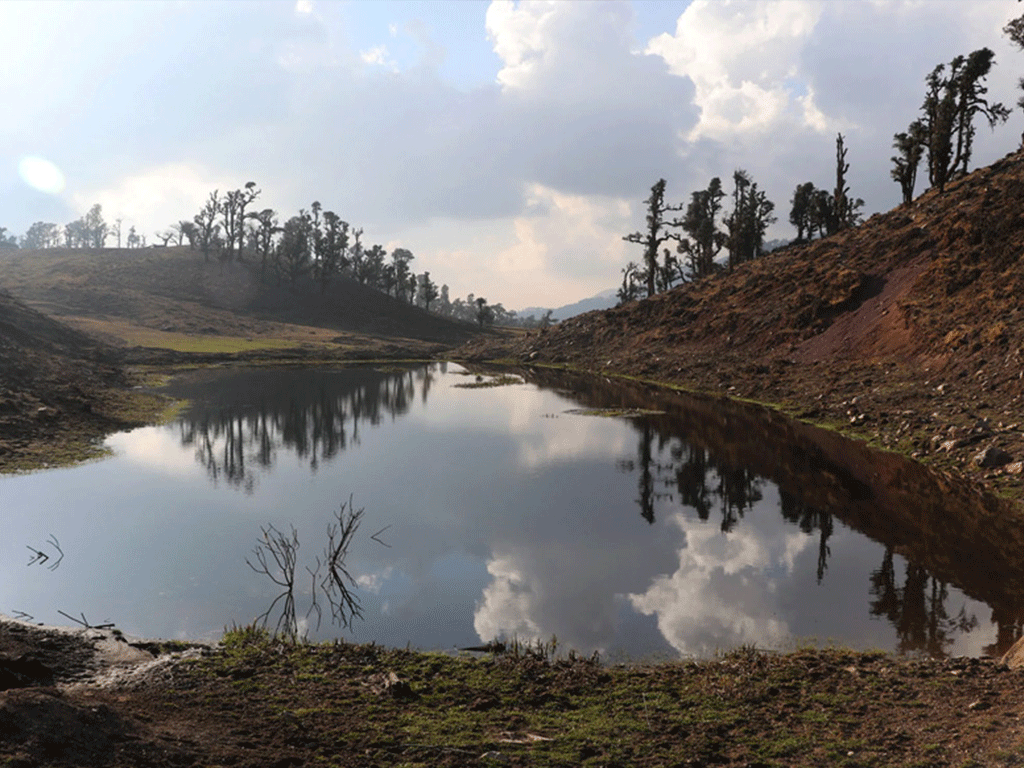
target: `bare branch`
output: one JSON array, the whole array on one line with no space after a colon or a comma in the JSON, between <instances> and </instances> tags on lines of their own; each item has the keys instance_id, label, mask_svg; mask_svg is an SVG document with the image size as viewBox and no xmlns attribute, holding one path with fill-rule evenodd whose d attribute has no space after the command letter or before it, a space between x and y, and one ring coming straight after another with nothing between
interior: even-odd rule
<instances>
[{"instance_id":1,"label":"bare branch","mask_svg":"<svg viewBox=\"0 0 1024 768\"><path fill-rule=\"evenodd\" d=\"M327 576L320 582L332 611L332 620L343 627L350 628L354 619L363 617L361 606L358 599L349 589L349 585L355 586L356 582L346 568L344 562L349 546L355 533L359 526L364 510L353 510L351 495L349 501L343 504L335 515L337 522L327 526L328 542L324 552Z\"/></svg>"},{"instance_id":2,"label":"bare branch","mask_svg":"<svg viewBox=\"0 0 1024 768\"><path fill-rule=\"evenodd\" d=\"M384 546L389 548L392 546L379 539L378 536L391 528L393 526L389 525L383 528L370 536L371 539Z\"/></svg>"},{"instance_id":3,"label":"bare branch","mask_svg":"<svg viewBox=\"0 0 1024 768\"><path fill-rule=\"evenodd\" d=\"M59 557L55 562L48 566L49 570L54 571L58 568L64 557L64 554L55 535L50 534L48 541L57 551L59 553Z\"/></svg>"},{"instance_id":4,"label":"bare branch","mask_svg":"<svg viewBox=\"0 0 1024 768\"><path fill-rule=\"evenodd\" d=\"M275 634L282 635L294 642L297 638L298 629L296 615L294 595L295 573L297 558L297 552L300 546L296 529L292 525L290 538L271 525L261 528L264 540L254 548L253 553L258 565L254 565L247 557L246 562L254 572L265 575L282 588L282 592L273 600L269 608L255 619L266 626L278 603L283 602L280 615L276 623ZM273 561L273 568L268 558L268 552Z\"/></svg>"}]
</instances>

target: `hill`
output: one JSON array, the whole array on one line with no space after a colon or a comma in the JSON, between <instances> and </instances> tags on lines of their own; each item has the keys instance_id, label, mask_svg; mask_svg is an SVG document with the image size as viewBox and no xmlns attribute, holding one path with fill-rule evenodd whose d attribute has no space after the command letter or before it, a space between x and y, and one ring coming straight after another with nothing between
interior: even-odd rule
<instances>
[{"instance_id":1,"label":"hill","mask_svg":"<svg viewBox=\"0 0 1024 768\"><path fill-rule=\"evenodd\" d=\"M618 303L616 289L609 289L591 297L563 306L551 310L553 320L560 321L590 311L606 309L613 307ZM532 315L539 320L549 309L537 307L529 307L516 313L521 317L528 317Z\"/></svg>"},{"instance_id":2,"label":"hill","mask_svg":"<svg viewBox=\"0 0 1024 768\"><path fill-rule=\"evenodd\" d=\"M324 292L307 282L285 287L265 283L249 265L211 263L186 248L80 250L0 250L0 469L14 469L79 459L97 453L97 439L110 432L148 422L163 408L162 400L126 389L134 381L125 366L132 363L166 364L231 360L266 360L425 358L481 333L471 325L447 321L349 280L339 280Z\"/></svg>"},{"instance_id":3,"label":"hill","mask_svg":"<svg viewBox=\"0 0 1024 768\"><path fill-rule=\"evenodd\" d=\"M117 359L116 351L84 333L68 327L19 302L5 292L0 292L0 467L11 469L80 458L97 453L95 440L112 431L142 424L163 406L152 398L137 396L130 402L125 390L130 381Z\"/></svg>"},{"instance_id":4,"label":"hill","mask_svg":"<svg viewBox=\"0 0 1024 768\"><path fill-rule=\"evenodd\" d=\"M129 249L63 249L0 251L0 285L29 305L116 345L167 348L183 351L248 352L269 348L326 345L328 351L361 348L371 355L383 341L419 352L463 341L477 333L472 326L443 319L348 279L337 278L323 293L308 281L282 286L261 279L256 265L210 261L186 247Z\"/></svg>"},{"instance_id":5,"label":"hill","mask_svg":"<svg viewBox=\"0 0 1024 768\"><path fill-rule=\"evenodd\" d=\"M1020 496L1024 440L1021 429L1024 274L1024 154L1014 153L949 185L943 195L931 190L916 200L827 239L782 248L733 271L614 309L578 315L552 328L509 339L479 339L460 350L468 360L499 359L569 365L598 372L624 373L710 392L774 403L801 417L840 427L880 446L896 449L940 466L960 468ZM993 448L985 460L975 461L984 448Z\"/></svg>"}]
</instances>

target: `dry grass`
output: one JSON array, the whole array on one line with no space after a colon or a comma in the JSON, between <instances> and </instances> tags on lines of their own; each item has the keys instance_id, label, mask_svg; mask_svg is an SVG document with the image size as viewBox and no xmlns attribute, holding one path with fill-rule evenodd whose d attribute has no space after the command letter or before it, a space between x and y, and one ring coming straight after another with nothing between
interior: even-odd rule
<instances>
[{"instance_id":1,"label":"dry grass","mask_svg":"<svg viewBox=\"0 0 1024 768\"><path fill-rule=\"evenodd\" d=\"M288 326L275 327L276 335L236 336L228 335L194 334L159 330L135 324L125 320L103 320L81 317L64 317L69 325L120 346L158 348L190 353L227 354L260 350L283 349L314 345L336 350L340 345L332 340L338 338L338 333L329 329Z\"/></svg>"}]
</instances>

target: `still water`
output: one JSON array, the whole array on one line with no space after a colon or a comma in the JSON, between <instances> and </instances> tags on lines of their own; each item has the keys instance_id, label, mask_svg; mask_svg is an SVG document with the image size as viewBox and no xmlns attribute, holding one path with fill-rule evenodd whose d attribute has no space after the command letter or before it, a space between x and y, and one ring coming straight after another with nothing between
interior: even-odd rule
<instances>
[{"instance_id":1,"label":"still water","mask_svg":"<svg viewBox=\"0 0 1024 768\"><path fill-rule=\"evenodd\" d=\"M70 623L58 611L143 636L215 639L226 625L248 623L265 611L282 589L247 565L267 524L298 539L294 606L310 638L338 637L432 650L471 646L496 638L542 639L608 658L706 656L744 644L783 649L810 642L951 656L997 654L1020 635L1024 544L999 505L891 455L877 453L761 409L549 372L525 372L518 383L489 387L457 365L433 364L412 367L203 371L180 377L165 392L191 401L177 422L110 436L113 457L74 468L0 478L0 611L48 623ZM344 560L364 616L348 630L332 625L327 607L319 629L310 605L312 577L334 515L348 499L365 512Z\"/></svg>"}]
</instances>

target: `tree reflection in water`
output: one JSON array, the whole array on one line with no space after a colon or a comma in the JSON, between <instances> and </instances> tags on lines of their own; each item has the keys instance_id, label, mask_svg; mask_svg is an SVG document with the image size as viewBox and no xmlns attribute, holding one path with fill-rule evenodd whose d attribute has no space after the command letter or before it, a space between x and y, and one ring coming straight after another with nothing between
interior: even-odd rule
<instances>
[{"instance_id":1,"label":"tree reflection in water","mask_svg":"<svg viewBox=\"0 0 1024 768\"><path fill-rule=\"evenodd\" d=\"M893 549L887 546L880 568L872 572L870 593L873 599L870 604L871 615L888 619L896 629L898 638L897 650L902 653L917 651L936 658L945 658L956 634L968 632L977 627L979 622L973 614L968 615L964 607L955 615L951 616L946 606L948 591L946 584L930 576L924 568L912 563L907 563L903 586L897 586Z\"/></svg>"},{"instance_id":2,"label":"tree reflection in water","mask_svg":"<svg viewBox=\"0 0 1024 768\"><path fill-rule=\"evenodd\" d=\"M883 455L763 409L698 398L686 398L597 379L540 370L524 374L528 380L567 394L579 406L626 410L640 404L664 412L631 417L628 455L616 461L620 471L637 477L629 479L642 520L653 526L659 514L681 511L720 528L724 536L737 532L759 503L758 514L776 514L762 504L770 483L778 487L778 513L784 521L817 540L816 580L821 585L828 575L839 523L878 542L885 552L881 567L870 573L868 587L870 615L893 625L900 651L946 655L957 636L979 627L977 616L950 606L950 584L969 598L989 604L999 635L986 652L1001 653L1021 634L1024 585L1018 566L1024 547L1024 535L994 502L979 505L960 488L892 455ZM249 491L282 451L293 452L314 472L324 463L360 440L360 430L405 413L420 399L426 402L439 367L427 366L385 370L367 367L337 371L245 371L237 375L220 373L196 394L194 383L184 394L196 403L180 422L180 436L212 478ZM895 551L907 559L903 571Z\"/></svg>"},{"instance_id":3,"label":"tree reflection in water","mask_svg":"<svg viewBox=\"0 0 1024 768\"><path fill-rule=\"evenodd\" d=\"M620 470L629 473L639 471L637 503L641 510L641 516L650 524L655 523L655 503L662 500L673 502L677 498L684 505L694 508L702 521L708 521L716 505L721 515L721 530L726 533L732 530L747 510L762 499L763 480L747 469L733 467L718 461L711 453L702 447L691 445L658 429L650 421L644 420L637 424L638 436L637 460L623 460L617 463ZM657 488L667 489L659 492Z\"/></svg>"},{"instance_id":4,"label":"tree reflection in water","mask_svg":"<svg viewBox=\"0 0 1024 768\"><path fill-rule=\"evenodd\" d=\"M638 504L642 517L650 524L655 523L655 509L658 502L676 502L695 511L701 521L708 522L716 511L720 517L720 528L724 535L734 531L746 513L762 500L765 480L747 468L734 466L710 449L670 435L672 421L659 417L645 417L633 422L637 437L636 458L618 462L620 472L638 472ZM968 633L979 626L978 618L963 607L955 614L947 605L949 594L947 584L933 577L920 565L908 563L902 585L897 583L892 546L887 546L882 566L870 575L870 615L888 620L897 632L899 653L922 652L934 657L945 657L957 634ZM832 552L829 542L834 532L834 515L805 503L795 495L779 488L779 511L783 519L795 525L804 533L818 536L816 578L819 585L824 579ZM1020 637L1020 622L1011 618L1003 622L994 614L1002 638ZM990 651L1006 647L1006 640L999 640Z\"/></svg>"},{"instance_id":5,"label":"tree reflection in water","mask_svg":"<svg viewBox=\"0 0 1024 768\"><path fill-rule=\"evenodd\" d=\"M219 393L210 400L200 398L179 421L181 444L194 448L196 460L205 467L213 482L222 480L251 494L259 472L273 466L280 448L293 452L314 471L351 445L360 443L360 425L376 426L387 416L394 417L408 412L418 389L425 403L435 375L432 366L385 370L370 368L347 369L334 375L325 370L300 378L274 371L246 371L233 389L231 376L218 380ZM237 391L244 381L245 392Z\"/></svg>"},{"instance_id":6,"label":"tree reflection in water","mask_svg":"<svg viewBox=\"0 0 1024 768\"><path fill-rule=\"evenodd\" d=\"M817 531L819 535L818 557L816 575L817 583L821 585L827 566L827 561L832 552L827 542L833 533L833 517L830 513L819 510L802 503L793 495L780 489L780 510L784 519L797 525L801 531L809 535Z\"/></svg>"}]
</instances>

